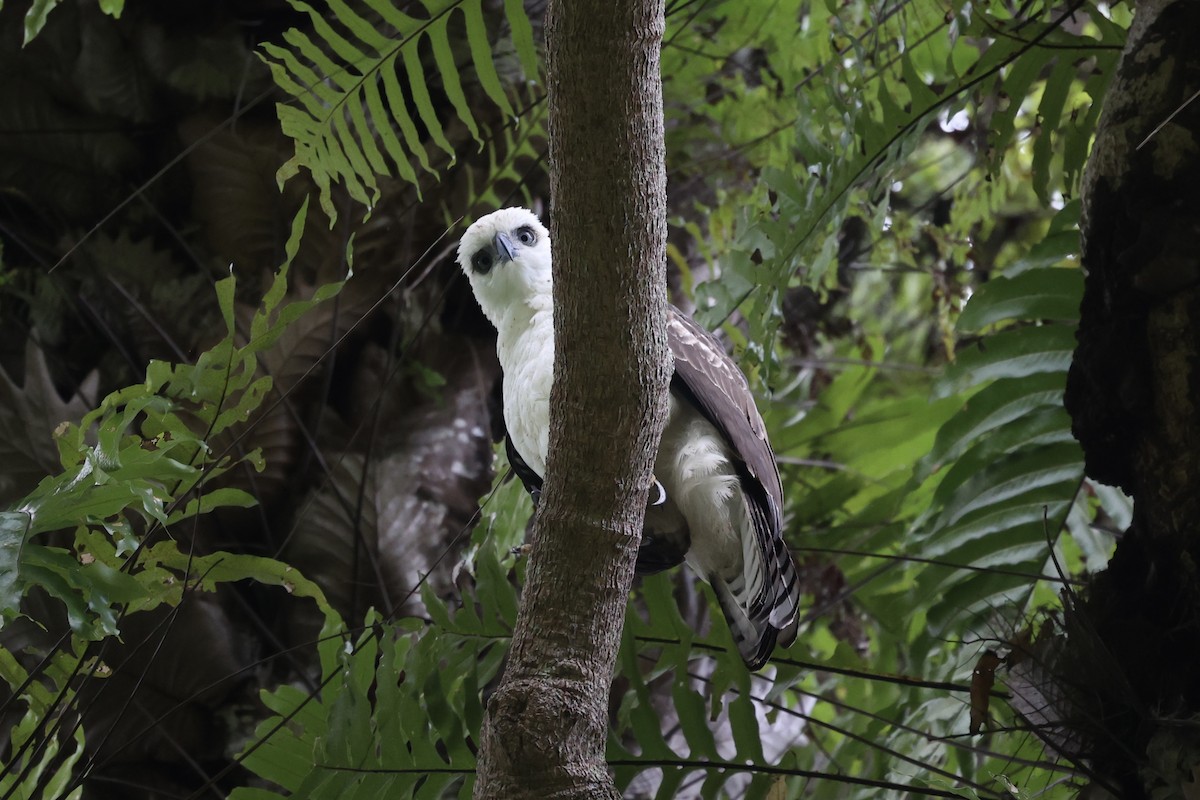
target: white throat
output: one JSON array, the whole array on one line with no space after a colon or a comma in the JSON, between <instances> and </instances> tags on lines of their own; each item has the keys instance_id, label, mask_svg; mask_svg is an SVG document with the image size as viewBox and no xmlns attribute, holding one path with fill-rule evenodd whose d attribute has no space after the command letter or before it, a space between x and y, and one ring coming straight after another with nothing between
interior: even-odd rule
<instances>
[{"instance_id":1,"label":"white throat","mask_svg":"<svg viewBox=\"0 0 1200 800\"><path fill-rule=\"evenodd\" d=\"M538 475L546 477L545 464L548 447L550 390L553 378L554 346L553 314L547 301L542 308L535 308L535 304L515 303L505 308L498 319L492 319L498 330L497 353L503 372L503 399L505 423L517 452Z\"/></svg>"},{"instance_id":2,"label":"white throat","mask_svg":"<svg viewBox=\"0 0 1200 800\"><path fill-rule=\"evenodd\" d=\"M476 300L498 331L497 352L504 374L504 419L517 452L530 467L544 478L549 426L549 397L553 374L554 345L553 340L552 254L548 230L529 209L507 208L488 214L469 226L458 248L458 264L470 281Z\"/></svg>"}]
</instances>

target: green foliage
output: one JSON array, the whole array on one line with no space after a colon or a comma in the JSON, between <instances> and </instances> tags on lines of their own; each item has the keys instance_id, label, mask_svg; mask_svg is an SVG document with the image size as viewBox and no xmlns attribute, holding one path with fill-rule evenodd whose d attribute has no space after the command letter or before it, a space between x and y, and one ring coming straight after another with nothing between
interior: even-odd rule
<instances>
[{"instance_id":1,"label":"green foliage","mask_svg":"<svg viewBox=\"0 0 1200 800\"><path fill-rule=\"evenodd\" d=\"M960 334L990 332L959 354L934 388L938 395L961 394L965 405L942 426L931 450L917 466L914 480L933 488L928 510L915 520L910 541L921 558L970 566L972 575L956 570L920 574L915 598L925 610L930 633L944 635L948 628L970 630L973 620L985 620L999 608L1023 607L1033 592L1030 576L1047 575L1052 582L1057 578L1050 554L1083 479L1083 455L1070 433L1070 419L1061 404L1074 343L1075 320L1082 295L1082 275L1072 266L1028 266L1018 261L1009 270L1015 277L995 277L972 295L957 323ZM1073 204L1052 219L1047 241L1062 241L1055 234L1076 227L1079 207ZM1073 248L1056 254L1063 263L1073 257Z\"/></svg>"},{"instance_id":2,"label":"green foliage","mask_svg":"<svg viewBox=\"0 0 1200 800\"><path fill-rule=\"evenodd\" d=\"M750 798L765 798L777 777L758 768L771 766L764 755L760 714L766 713L762 697L754 695L755 682L742 663L728 630L722 625L714 625L709 637L697 636L691 624L682 617L668 577L661 575L646 580L628 614L619 661L618 686L627 685L624 695L612 698L620 705L607 752L620 787L625 788L643 771L662 769L662 780L655 796L669 799L691 775L703 777L703 797L725 796L722 791ZM800 670L782 662L776 668L771 694L777 697L799 680ZM715 599L706 589L704 596L710 614L721 616ZM727 781L749 775L749 785L726 789ZM678 728L665 728L663 720L678 720ZM669 701L659 693L669 685Z\"/></svg>"},{"instance_id":3,"label":"green foliage","mask_svg":"<svg viewBox=\"0 0 1200 800\"><path fill-rule=\"evenodd\" d=\"M28 45L42 30L51 11L63 1L61 0L31 0L30 7L26 10L24 18L24 37L23 44ZM104 13L115 18L119 18L124 10L125 0L98 0L99 9ZM0 10L4 3L0 0Z\"/></svg>"},{"instance_id":4,"label":"green foliage","mask_svg":"<svg viewBox=\"0 0 1200 800\"><path fill-rule=\"evenodd\" d=\"M342 283L322 287L308 300L282 304L308 205L296 217L286 257L250 324L249 342L237 347L234 320L235 279L232 275L217 283L217 297L227 328L225 337L191 364L149 363L145 382L112 393L77 424L65 422L54 433L64 471L41 481L35 490L0 515L0 615L5 626L25 616L21 600L36 589L63 605L72 636L64 637L65 647L48 653L36 673L29 673L8 650L0 651L0 675L26 712L12 732L12 759L0 773L0 786L19 797L78 797L82 790L72 770L82 753L85 731L74 710L78 674L102 675L105 669L89 651L88 643L120 635L124 618L165 605L176 608L190 592L214 590L220 584L246 580L284 587L292 595L314 599L329 626L341 625L319 587L285 564L261 557L227 553L197 554L186 545L185 523L220 508L253 506L254 498L240 489L220 485L220 477L239 462L262 467L258 451L236 459L209 446L213 437L242 425L270 392L272 378L259 375L258 357L307 311L341 291Z\"/></svg>"},{"instance_id":5,"label":"green foliage","mask_svg":"<svg viewBox=\"0 0 1200 800\"><path fill-rule=\"evenodd\" d=\"M721 324L739 307L745 312L754 360L772 359L782 294L799 279L831 287L837 284L838 231L848 214L883 223L893 187L922 160L931 129L956 114L968 112L986 133L989 160L969 171L967 186L1014 167L1015 153L1029 146L1018 139L1027 135L1034 145L1029 178L1037 200L1047 204L1052 194L1072 191L1079 178L1102 93L1124 37L1121 29L1103 19L1076 35L1060 26L1067 13L1047 6L1018 19L998 4L966 5L951 18L943 9L921 4L877 20L833 13L822 4L780 3L767 7L729 2L713 11L722 26L718 42L709 41L703 27L692 25L667 41L680 44L680 51L665 50L665 72L684 83L680 90L702 93L705 74L676 68L672 60L692 48L718 48L721 42L760 41L768 51L788 54L771 60L769 74L740 76L712 112L729 129L725 143L761 170L762 183L749 189L746 203L724 202L705 233L722 249L718 277L697 287L698 317L709 327ZM780 87L801 86L790 105L767 101ZM1087 52L1091 62L1056 55L1058 47ZM806 13L806 35L795 36L793 21ZM995 110L995 97L1008 98L1004 108ZM838 68L845 60L857 64L855 69Z\"/></svg>"},{"instance_id":6,"label":"green foliage","mask_svg":"<svg viewBox=\"0 0 1200 800\"><path fill-rule=\"evenodd\" d=\"M0 613L7 622L20 616L20 600L35 585L63 603L72 629L86 640L117 635L119 614L178 602L188 581L180 582L170 568L188 569L195 560L168 541L151 547L135 531L171 528L215 508L253 505L254 499L239 488L206 486L242 460L261 467L261 455L254 451L239 459L209 449L207 441L246 420L270 392L272 378L258 374L258 355L313 306L337 294L342 284L324 286L309 300L281 305L307 207L296 218L287 256L252 321L248 344L235 346L234 307L235 278L231 276L217 283L218 301L227 326L227 336L191 364L149 363L145 382L113 393L78 424L65 423L54 433L64 471L41 481L37 488L0 517ZM74 550L38 541L56 531L74 531ZM315 586L307 584L303 593L323 601ZM247 574L267 573L246 566Z\"/></svg>"},{"instance_id":7,"label":"green foliage","mask_svg":"<svg viewBox=\"0 0 1200 800\"><path fill-rule=\"evenodd\" d=\"M718 97L711 111L725 155L704 166L760 169L765 183L739 189L735 176L720 203L706 209L707 228L690 226L717 277L697 287L698 315L716 325L740 308L746 327L725 329L776 390L766 421L785 471L796 535L815 570L834 558L843 572L795 649L802 661L855 670L831 698L819 680L808 685L851 731L880 730L868 713L890 720L887 756L847 734L815 732L825 752L800 758L812 769L828 762L861 765L856 774L882 775L897 753L921 753L921 766L897 773L927 782L944 768L969 780L1007 772L1021 781L1039 774L1006 766L1006 757L1036 753L1036 745L1018 736L999 744L996 760L956 748L950 739L968 731L967 699L891 686L888 672L914 672L930 679L965 682L984 643L1001 650L1036 609L1056 606L1061 566L1085 551L1094 565L1113 545L1080 521L1095 511L1097 494L1118 514L1125 501L1089 484L1081 493L1082 461L1061 403L1082 282L1076 267L1078 208L1048 214L1075 191L1103 91L1124 33L1092 8L1088 23L1071 33L1060 26L1063 10L1040 6L1018 20L997 4L964 6L956 16L925 6L877 17L861 9L785 4L720 6L718 33L690 24L667 42L663 67L683 96ZM815 353L817 368L790 375L776 339L789 324L784 298L800 284L815 287L818 296L842 296L855 335ZM725 42L762 42L767 66L713 79L693 54L719 52ZM973 127L968 143L986 139L986 158L973 159L946 136L956 115ZM934 228L924 210L944 196L953 204L950 221ZM1014 234L1000 234L1006 215L1031 214L1041 220ZM844 251L851 217L864 220L871 237ZM806 790L816 796L845 796L834 782ZM780 87L804 86L792 104L778 102ZM1005 791L1003 782L984 780L972 792ZM927 354L937 348L954 358L945 368ZM1061 58L1063 47L1087 53L1087 61ZM816 380L824 381L810 406L799 412ZM804 17L807 36L791 26ZM994 707L996 726L1008 722Z\"/></svg>"},{"instance_id":8,"label":"green foliage","mask_svg":"<svg viewBox=\"0 0 1200 800\"><path fill-rule=\"evenodd\" d=\"M84 734L82 728L76 727L71 734L52 733L46 738L43 727L46 720L56 720L66 715L62 708L70 709L75 693L68 688L60 693L51 687L65 687L69 685L72 670L77 666L78 657L66 651L58 651L41 674L49 686L32 677L6 649L0 649L0 676L10 688L22 691L21 702L25 706L22 718L10 731L10 748L16 756L11 765L12 769L0 774L0 788L7 797L31 800L36 797L45 800L78 800L82 793L82 787L70 788L73 768L83 754ZM44 747L31 747L42 741L46 742Z\"/></svg>"},{"instance_id":9,"label":"green foliage","mask_svg":"<svg viewBox=\"0 0 1200 800\"><path fill-rule=\"evenodd\" d=\"M535 205L528 184L528 176L545 157L545 103L538 103L528 109L518 125L494 130L483 146L483 153L486 157L486 168L481 177L471 170L463 170L462 175L463 186L457 187L462 202L468 207L492 209L521 204L528 206ZM448 228L453 226L460 213L448 204L445 208L445 222Z\"/></svg>"},{"instance_id":10,"label":"green foliage","mask_svg":"<svg viewBox=\"0 0 1200 800\"><path fill-rule=\"evenodd\" d=\"M1113 544L1096 515L1127 525L1128 503L1114 490L1086 483L1061 399L1081 290L1074 195L1127 19L1104 6L1031 3L1017 15L1004 3L900 4L732 1L670 4L663 62L674 214L671 255L708 326L722 326L755 384L773 390L761 404L785 477L789 542L803 561L808 615L797 643L757 677L743 669L710 594L675 576L656 576L633 592L620 658L608 758L631 796L767 797L1066 796L1034 737L995 699L974 736L969 687L981 649L1005 651L1038 614L1055 612L1062 582L1104 564ZM496 480L453 584L467 587L459 604L421 588L426 617L389 620L370 613L362 629L349 633L316 587L283 563L244 554L194 552L178 544L202 514L254 502L231 469L262 466L262 452L230 455L265 418L341 419L344 397L298 413L272 392L298 390L330 342L353 329L334 302L323 305L317 331L292 328L338 285L285 306L286 274L299 242L295 225L286 263L253 316L237 309L232 278L216 285L226 337L191 364L152 362L145 383L112 394L79 425L63 427L54 438L64 469L0 516L0 596L8 623L31 588L63 603L76 634L37 671L0 650L0 672L28 713L14 729L0 788L17 796L76 797L86 726L76 723L78 676L103 674L86 643L116 634L129 613L181 603L186 592L250 578L318 601L323 622L314 685L276 674L261 698L269 712L238 757L247 769L293 797L470 796L484 690L496 677L518 608L511 548L521 543L532 508L518 482ZM539 72L534 33L520 0L409 3L402 12L384 0L337 2L319 10L295 1L308 26L263 49L277 83L292 99L277 110L295 149L278 179L308 172L329 218L346 195L371 209L396 191L421 192L447 222L486 206L541 200L528 179L543 158L543 104L523 86ZM383 457L369 449L323 469L338 512L337 552L355 560L351 594L376 565L359 563L368 502L393 487L366 483ZM351 227L305 246L314 264L353 241L364 272L396 257L377 227ZM32 348L22 390L5 377L0 392L66 412L40 348ZM89 245L97 262L144 259L149 272L172 260L149 240L114 234ZM210 204L219 210L234 175L249 182L262 154L232 137ZM397 328L438 313L443 294L406 288ZM64 327L63 292L39 278L38 328ZM182 316L196 284L174 275L157 288ZM442 374L407 362L394 369L440 397ZM289 336L304 340L303 368L277 364ZM323 515L311 513L287 533L328 530ZM290 438L271 460L288 483ZM330 425L305 442L320 462ZM267 788L236 788L233 798L278 797ZM252 252L271 251L270 225L257 240ZM411 359L410 341L392 349Z\"/></svg>"},{"instance_id":11,"label":"green foliage","mask_svg":"<svg viewBox=\"0 0 1200 800\"><path fill-rule=\"evenodd\" d=\"M858 557L839 559L857 607L864 612L863 629L847 643L846 618L818 619L793 650L804 662L852 670L856 677L841 681L835 698L810 679L804 689L838 709L890 720L886 738L875 747L894 766L897 753L919 755L918 766L899 769L889 778L943 785L951 775L982 793L1004 791L1002 774L1022 785L1042 778L1036 769L1014 768L1006 759L1036 757L1038 747L1025 736L991 741L989 755L964 750L951 738L969 730L967 699L894 684L890 673L916 672L924 678L967 687L977 656L986 646L1004 653L1036 611L1055 607L1069 553L1111 551L1112 541L1098 542L1087 524L1068 524L1068 517L1089 518L1096 493L1118 514L1124 502L1101 487L1080 492L1084 466L1062 400L1083 284L1075 262L1078 204L1070 204L1050 220L1040 242L972 293L957 320L956 334L965 340L955 359L922 387L899 396L877 366L846 367L822 392L816 406L793 424L772 412L770 421L780 455L836 454L839 471L827 475L790 468L784 485L805 481L809 488L796 510L805 550L820 564L828 552ZM855 725L821 740L834 761L865 757L857 736L878 729L877 724ZM864 361L886 349L881 341L869 341L861 348ZM991 725L1016 724L993 702ZM845 645L857 641L873 654L868 660ZM831 786L816 796L841 796Z\"/></svg>"},{"instance_id":12,"label":"green foliage","mask_svg":"<svg viewBox=\"0 0 1200 800\"><path fill-rule=\"evenodd\" d=\"M377 24L339 0L328 5L345 31L338 31L321 13L299 0L289 0L295 8L310 15L312 35L295 28L283 35L287 46L266 44L263 49L276 81L299 104L281 103L277 107L283 132L295 141L296 153L278 173L281 183L306 168L319 189L321 205L332 222L337 218L330 187L340 182L354 199L371 209L380 197L378 176L396 176L418 185L417 167L436 176L439 172L431 160L430 143L453 162L458 157L433 104L430 85L435 74L457 117L482 146L480 127L466 97L457 52L464 44L477 81L507 119L516 113L496 67L482 0L423 0L415 15L395 8L389 0L368 0L367 6L383 23ZM505 13L520 62L527 70L537 65L529 23L519 2L506 2ZM423 42L433 53L433 65L422 62L421 49Z\"/></svg>"},{"instance_id":13,"label":"green foliage","mask_svg":"<svg viewBox=\"0 0 1200 800\"><path fill-rule=\"evenodd\" d=\"M476 743L484 712L480 693L498 674L517 612L515 591L493 542L476 549L473 559L474 591L454 610L426 589L421 595L431 619L427 624L413 618L387 624L374 612L367 615L362 633L353 638L338 625L326 626L319 645L322 682L319 696L286 685L262 695L264 704L276 714L259 724L255 741L241 756L244 765L298 798L382 797L397 798L470 797L474 781ZM262 800L279 795L260 789L236 789L229 800Z\"/></svg>"},{"instance_id":14,"label":"green foliage","mask_svg":"<svg viewBox=\"0 0 1200 800\"><path fill-rule=\"evenodd\" d=\"M1077 208L1071 205L1005 248L982 255L962 242L992 236L998 210L1043 208L1075 190L1099 103L1123 32L1100 15L1079 33L1062 29L1063 12L1044 6L1017 20L999 5L945 10L920 7L890 18L796 2L761 5L728 2L671 21L664 58L668 98L717 97L705 109L711 129L687 125L690 103L667 104L677 119L668 148L697 162L709 147L737 152L728 169L751 169L762 180L742 188L735 177L707 213L707 228L687 225L715 275L696 289L701 317L714 325L741 309L748 329L726 328L748 355L779 373L780 300L800 283L831 292L849 282L837 234L851 215L875 223L874 254L914 271L888 288L893 299L939 296L924 314L904 319L889 308L862 326L847 355L858 362L830 377L812 406L797 415L796 397L810 388L803 375L780 392L765 413L790 486L805 487L791 511L804 547L816 557L832 548L815 531L837 531L846 582L857 587L838 629L819 607L793 652L776 657L773 680L761 685L744 670L719 624L703 637L681 616L666 577L645 582L631 607L620 664L621 697L609 753L624 786L648 770L662 770L656 796L666 798L700 775L700 796L767 796L782 773L801 777L843 761L892 794L923 786L973 797L1012 791L1031 774L1008 759L1031 759L1033 745L1023 737L980 753L946 739L968 729L966 696L929 694L927 686L891 677L906 670L964 689L975 650L953 648L957 638L987 636L999 647L1060 579L1053 553L1073 550L1058 537L1071 513L1082 514L1082 463L1060 403L1082 283L1072 259ZM418 653L408 636L436 651L443 639L458 648L462 615L483 619L514 602L508 582L478 581L479 613L468 604L453 618L427 597L433 622L418 635L365 636L341 668L341 695L327 696L298 734L273 731L318 700L296 692L270 700L280 717L263 730L264 748L285 748L271 764L245 763L300 794L391 789L408 794L467 790L452 777L413 783L406 769L470 769L454 761L447 738L474 730L411 700L411 715L427 720L444 749L419 760L411 732L393 733L409 744L389 758L368 744L384 739L374 691L396 684L381 652ZM297 90L316 83L289 66L305 125L352 93L391 78L367 75L386 58L396 59L395 37L373 38L363 22L338 11L341 22L377 55L342 46L338 61L319 61L316 46L289 40L340 87L315 100ZM373 133L351 113L320 140L347 149L326 160L354 197L369 205L378 190L372 175L391 171L372 151ZM934 131L963 113L984 131L988 159L949 159ZM799 717L821 748L799 748L768 764L766 714ZM881 368L884 357L910 358L934 344L953 356L951 364L898 379ZM750 42L761 43L768 67L713 72L706 54ZM945 233L923 230L912 207L949 192L957 206ZM487 510L508 540L522 529L516 493L493 498ZM338 704L354 709L353 753L328 752ZM946 265L984 257L992 280L948 276ZM863 311L881 275L858 276L848 305ZM481 136L454 84L450 102L475 139ZM511 110L498 86L481 74L484 91L506 114ZM806 787L813 796L845 796L833 779ZM822 456L838 464L833 474L813 473L803 462ZM844 673L836 688L801 665ZM395 159L410 153L392 133L383 146ZM1086 65L1059 56L1065 46L1090 54ZM293 128L299 146L317 140L311 129ZM922 234L934 238L932 254L913 245ZM913 167L922 158L945 160L941 169ZM321 753L315 772L304 769L306 752ZM477 35L471 54L478 71L484 50ZM328 655L322 673L332 681L336 671ZM956 185L988 186L972 197ZM781 87L807 87L781 101ZM430 139L449 154L434 125ZM750 782L725 787L740 772ZM336 52L342 40L321 34Z\"/></svg>"}]
</instances>

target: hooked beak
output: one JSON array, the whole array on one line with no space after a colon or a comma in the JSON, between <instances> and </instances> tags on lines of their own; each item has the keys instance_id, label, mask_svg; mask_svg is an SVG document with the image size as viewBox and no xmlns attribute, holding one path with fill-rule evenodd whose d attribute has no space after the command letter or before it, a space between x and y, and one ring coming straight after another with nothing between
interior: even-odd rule
<instances>
[{"instance_id":1,"label":"hooked beak","mask_svg":"<svg viewBox=\"0 0 1200 800\"><path fill-rule=\"evenodd\" d=\"M493 239L493 246L497 254L498 262L502 263L515 260L517 248L510 237L505 232L498 232Z\"/></svg>"}]
</instances>

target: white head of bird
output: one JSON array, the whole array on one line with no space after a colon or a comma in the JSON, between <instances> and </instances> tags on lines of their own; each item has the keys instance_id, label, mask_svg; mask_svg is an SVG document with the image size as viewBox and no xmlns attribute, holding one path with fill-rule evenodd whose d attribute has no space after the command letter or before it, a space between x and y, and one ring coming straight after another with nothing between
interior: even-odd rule
<instances>
[{"instance_id":1,"label":"white head of bird","mask_svg":"<svg viewBox=\"0 0 1200 800\"><path fill-rule=\"evenodd\" d=\"M487 215L472 224L459 242L458 263L470 281L475 296L486 316L498 330L497 355L504 373L504 414L507 430L526 461L541 475L545 474L549 424L549 396L553 378L554 348L550 233L530 210L510 207Z\"/></svg>"},{"instance_id":2,"label":"white head of bird","mask_svg":"<svg viewBox=\"0 0 1200 800\"><path fill-rule=\"evenodd\" d=\"M470 226L460 242L456 259L472 285L473 291L485 314L502 333L517 319L528 320L533 313L551 310L551 249L549 232L533 212L523 208L507 208L485 215Z\"/></svg>"}]
</instances>

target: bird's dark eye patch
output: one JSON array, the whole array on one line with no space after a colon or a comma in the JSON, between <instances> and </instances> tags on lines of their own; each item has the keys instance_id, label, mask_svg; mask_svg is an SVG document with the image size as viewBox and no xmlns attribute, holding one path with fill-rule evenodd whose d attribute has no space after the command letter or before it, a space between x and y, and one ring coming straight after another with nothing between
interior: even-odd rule
<instances>
[{"instance_id":1,"label":"bird's dark eye patch","mask_svg":"<svg viewBox=\"0 0 1200 800\"><path fill-rule=\"evenodd\" d=\"M477 252L472 256L471 261L472 267L475 272L481 274L486 274L493 268L493 258L490 252L485 249Z\"/></svg>"},{"instance_id":2,"label":"bird's dark eye patch","mask_svg":"<svg viewBox=\"0 0 1200 800\"><path fill-rule=\"evenodd\" d=\"M530 226L522 226L516 230L516 236L519 242L524 245L529 246L533 245L537 240L537 234Z\"/></svg>"}]
</instances>

